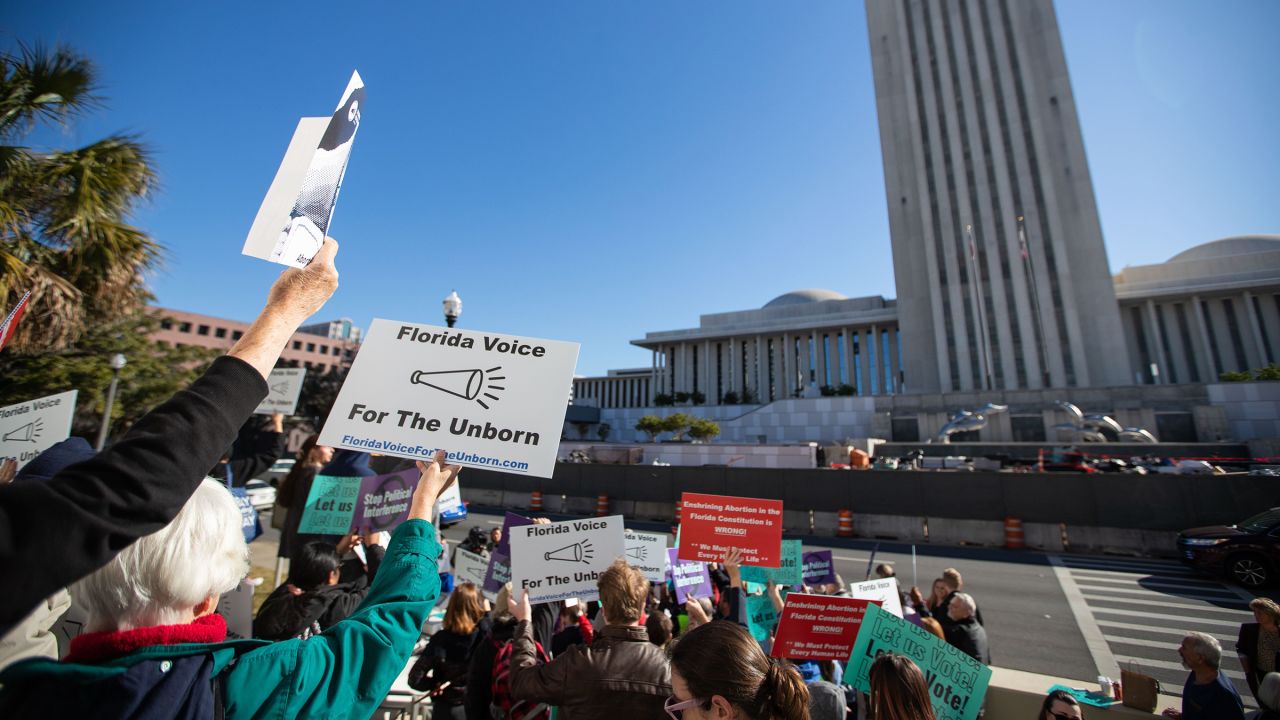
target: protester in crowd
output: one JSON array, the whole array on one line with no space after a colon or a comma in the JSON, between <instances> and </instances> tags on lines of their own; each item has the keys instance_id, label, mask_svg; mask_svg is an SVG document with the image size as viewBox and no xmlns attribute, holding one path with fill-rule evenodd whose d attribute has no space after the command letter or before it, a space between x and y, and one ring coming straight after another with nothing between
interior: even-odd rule
<instances>
[{"instance_id":1,"label":"protester in crowd","mask_svg":"<svg viewBox=\"0 0 1280 720\"><path fill-rule=\"evenodd\" d=\"M1256 695L1259 705L1259 710L1252 712L1247 716L1247 720L1280 720L1280 672L1267 673L1259 684L1259 689Z\"/></svg>"},{"instance_id":2,"label":"protester in crowd","mask_svg":"<svg viewBox=\"0 0 1280 720\"><path fill-rule=\"evenodd\" d=\"M869 703L872 716L877 720L935 720L935 715L930 701L928 687L923 674L911 659L903 655L888 653L876 657L869 670Z\"/></svg>"},{"instance_id":3,"label":"protester in crowd","mask_svg":"<svg viewBox=\"0 0 1280 720\"><path fill-rule=\"evenodd\" d=\"M578 603L570 606L565 606L561 608L559 621L560 629L552 638L552 657L558 656L574 645L590 645L593 639L594 629L586 612L586 604Z\"/></svg>"},{"instance_id":4,"label":"protester in crowd","mask_svg":"<svg viewBox=\"0 0 1280 720\"><path fill-rule=\"evenodd\" d=\"M532 615L527 592L521 591L519 604L512 597L511 612L519 622L514 635L511 668L511 690L513 698L548 703L559 707L563 719L600 718L623 720L630 718L651 718L660 713L664 701L671 691L669 672L662 651L649 642L646 628L639 623L650 583L641 573L619 559L603 573L597 581L605 624L590 646L574 646L545 665L536 665L532 630L528 621Z\"/></svg>"},{"instance_id":5,"label":"protester in crowd","mask_svg":"<svg viewBox=\"0 0 1280 720\"><path fill-rule=\"evenodd\" d=\"M664 612L655 612L647 616L645 626L649 641L661 649L665 649L672 639L673 635L673 624L671 618Z\"/></svg>"},{"instance_id":6,"label":"protester in crowd","mask_svg":"<svg viewBox=\"0 0 1280 720\"><path fill-rule=\"evenodd\" d=\"M510 583L506 583L497 595L493 609L479 624L479 634L471 652L465 699L466 715L469 720L490 720L494 718L521 718L525 720L549 720L549 705L516 701L510 696L510 663L512 655L511 640L518 622L509 612L510 598ZM540 643L535 641L536 662L547 663L549 659Z\"/></svg>"},{"instance_id":7,"label":"protester in crowd","mask_svg":"<svg viewBox=\"0 0 1280 720\"><path fill-rule=\"evenodd\" d=\"M0 576L8 580L5 593L0 593L0 633L5 633L46 597L100 567L131 543L168 525L234 439L239 428L268 393L266 378L296 328L326 302L337 287L338 275L333 261L338 245L329 238L306 269L286 268L272 286L264 310L226 356L216 359L202 377L139 420L122 438L94 458L67 468L45 483L11 483L0 487Z\"/></svg>"},{"instance_id":8,"label":"protester in crowd","mask_svg":"<svg viewBox=\"0 0 1280 720\"><path fill-rule=\"evenodd\" d=\"M1184 685L1181 710L1170 708L1165 709L1162 714L1176 720L1244 720L1242 701L1230 680L1220 671L1221 647L1217 639L1202 632L1189 632L1184 637L1178 649L1182 664L1191 671Z\"/></svg>"},{"instance_id":9,"label":"protester in crowd","mask_svg":"<svg viewBox=\"0 0 1280 720\"><path fill-rule=\"evenodd\" d=\"M923 616L937 618L940 622L946 617L946 610L945 605L951 593L951 589L943 578L938 578L933 581L931 588L931 593L925 605L927 612L922 612Z\"/></svg>"},{"instance_id":10,"label":"protester in crowd","mask_svg":"<svg viewBox=\"0 0 1280 720\"><path fill-rule=\"evenodd\" d=\"M274 643L246 639L225 645L226 623L214 612L220 595L236 585L248 570L248 551L236 502L216 480L203 483L169 525L141 539L71 588L89 610L88 632L73 639L69 656L61 663L41 658L22 661L0 674L0 717L135 717L136 713L158 718L323 716L331 712L346 717L369 717L405 665L438 593L437 575L426 571L440 551L429 518L439 494L452 482L459 468L445 465L445 451L438 452L434 463L419 463L422 475L411 501L407 520L393 534L384 563L360 611L317 636Z\"/></svg>"},{"instance_id":11,"label":"protester in crowd","mask_svg":"<svg viewBox=\"0 0 1280 720\"><path fill-rule=\"evenodd\" d=\"M282 481L277 491L277 502L287 513L280 538L277 556L288 559L292 557L294 551L304 543L297 540L298 530L314 479L322 467L332 459L334 448L317 444L319 436L313 434L305 439L297 455L295 463Z\"/></svg>"},{"instance_id":12,"label":"protester in crowd","mask_svg":"<svg viewBox=\"0 0 1280 720\"><path fill-rule=\"evenodd\" d=\"M846 695L840 685L824 680L807 683L809 694L809 720L846 720L849 708Z\"/></svg>"},{"instance_id":13,"label":"protester in crowd","mask_svg":"<svg viewBox=\"0 0 1280 720\"><path fill-rule=\"evenodd\" d=\"M467 537L460 543L456 547L451 556L452 562L456 563L456 552L458 548L464 549L476 555L486 556L490 553L488 540L489 536L480 526L473 526L469 531Z\"/></svg>"},{"instance_id":14,"label":"protester in crowd","mask_svg":"<svg viewBox=\"0 0 1280 720\"><path fill-rule=\"evenodd\" d=\"M432 635L427 645L410 671L408 682L415 689L431 693L432 719L447 718L454 720L466 720L465 703L470 660L479 632L479 623L486 613L485 605L481 594L473 583L466 582L458 585L450 596L442 628Z\"/></svg>"},{"instance_id":15,"label":"protester in crowd","mask_svg":"<svg viewBox=\"0 0 1280 720\"><path fill-rule=\"evenodd\" d=\"M59 643L53 629L63 615L73 608L73 600L65 589L60 589L41 602L9 632L0 638L0 669L27 657L59 658ZM12 464L14 470L12 483L44 482L71 465L91 458L97 453L84 437L71 437L49 447L27 463L20 471L16 471L16 462Z\"/></svg>"},{"instance_id":16,"label":"protester in crowd","mask_svg":"<svg viewBox=\"0 0 1280 720\"><path fill-rule=\"evenodd\" d=\"M253 624L253 637L269 640L283 640L296 637L304 639L331 627L351 614L363 601L369 591L385 552L379 544L379 533L371 532L363 535L353 534L343 537L336 546L324 541L311 541L302 546L291 561L289 578L266 598L258 612ZM358 543L362 545L366 557L365 574L355 581L340 582L343 555Z\"/></svg>"},{"instance_id":17,"label":"protester in crowd","mask_svg":"<svg viewBox=\"0 0 1280 720\"><path fill-rule=\"evenodd\" d=\"M665 705L668 713L686 720L700 720L704 718L743 718L747 720L806 720L809 716L809 690L797 670L788 663L768 657L745 627L732 622L712 622L690 630L673 643L668 652L670 658L672 694Z\"/></svg>"},{"instance_id":18,"label":"protester in crowd","mask_svg":"<svg viewBox=\"0 0 1280 720\"><path fill-rule=\"evenodd\" d=\"M965 593L953 593L948 608L948 615L950 622L942 626L946 641L980 662L989 665L991 661L985 629L975 618L976 605L971 596Z\"/></svg>"},{"instance_id":19,"label":"protester in crowd","mask_svg":"<svg viewBox=\"0 0 1280 720\"><path fill-rule=\"evenodd\" d=\"M490 530L487 548L489 552L493 552L500 544L502 539L502 527L495 527Z\"/></svg>"},{"instance_id":20,"label":"protester in crowd","mask_svg":"<svg viewBox=\"0 0 1280 720\"><path fill-rule=\"evenodd\" d=\"M208 475L231 487L244 487L249 480L270 469L285 451L286 439L283 429L283 415L275 411L265 425L258 416L251 416L240 429L238 436L216 464L209 471Z\"/></svg>"},{"instance_id":21,"label":"protester in crowd","mask_svg":"<svg viewBox=\"0 0 1280 720\"><path fill-rule=\"evenodd\" d=\"M1046 695L1042 704L1042 708L1037 720L1083 720L1082 710L1076 698L1064 690L1054 690Z\"/></svg>"},{"instance_id":22,"label":"protester in crowd","mask_svg":"<svg viewBox=\"0 0 1280 720\"><path fill-rule=\"evenodd\" d=\"M944 640L946 639L945 632L942 625L934 617L920 617L920 626L938 638Z\"/></svg>"},{"instance_id":23,"label":"protester in crowd","mask_svg":"<svg viewBox=\"0 0 1280 720\"><path fill-rule=\"evenodd\" d=\"M1270 598L1258 597L1251 601L1249 606L1252 611L1256 622L1241 624L1236 649L1248 683L1253 695L1257 700L1260 680L1268 673L1280 670L1280 665L1277 661L1280 656L1280 605Z\"/></svg>"}]
</instances>

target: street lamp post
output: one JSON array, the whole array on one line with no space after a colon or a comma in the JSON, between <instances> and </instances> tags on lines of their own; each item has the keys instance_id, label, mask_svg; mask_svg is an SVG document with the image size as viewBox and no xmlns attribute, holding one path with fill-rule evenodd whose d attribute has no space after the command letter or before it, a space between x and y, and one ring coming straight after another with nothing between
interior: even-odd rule
<instances>
[{"instance_id":1,"label":"street lamp post","mask_svg":"<svg viewBox=\"0 0 1280 720\"><path fill-rule=\"evenodd\" d=\"M110 364L113 374L108 390L104 414L96 444L96 450L101 451L104 447L108 432L120 371L127 363L126 357L120 352L110 358Z\"/></svg>"},{"instance_id":2,"label":"street lamp post","mask_svg":"<svg viewBox=\"0 0 1280 720\"><path fill-rule=\"evenodd\" d=\"M462 311L462 301L454 289L443 301L443 309L448 328L453 328Z\"/></svg>"}]
</instances>

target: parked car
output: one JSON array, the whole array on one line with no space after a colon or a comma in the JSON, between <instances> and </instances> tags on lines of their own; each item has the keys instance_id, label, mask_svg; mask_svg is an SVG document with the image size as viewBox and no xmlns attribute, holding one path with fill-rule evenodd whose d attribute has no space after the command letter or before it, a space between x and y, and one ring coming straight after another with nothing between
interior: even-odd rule
<instances>
[{"instance_id":1,"label":"parked car","mask_svg":"<svg viewBox=\"0 0 1280 720\"><path fill-rule=\"evenodd\" d=\"M247 482L245 486L246 493L253 507L260 512L271 510L276 500L276 488L272 486L265 481L260 479L252 479Z\"/></svg>"},{"instance_id":2,"label":"parked car","mask_svg":"<svg viewBox=\"0 0 1280 720\"><path fill-rule=\"evenodd\" d=\"M1280 508L1274 508L1230 526L1212 526L1189 529L1179 533L1177 540L1179 556L1184 563L1207 573L1225 573L1234 581L1250 589L1260 588L1276 581L1280 572Z\"/></svg>"},{"instance_id":3,"label":"parked car","mask_svg":"<svg viewBox=\"0 0 1280 720\"><path fill-rule=\"evenodd\" d=\"M271 468L257 477L265 481L272 487L278 488L280 484L293 467L295 463L295 459L279 459L273 464Z\"/></svg>"}]
</instances>

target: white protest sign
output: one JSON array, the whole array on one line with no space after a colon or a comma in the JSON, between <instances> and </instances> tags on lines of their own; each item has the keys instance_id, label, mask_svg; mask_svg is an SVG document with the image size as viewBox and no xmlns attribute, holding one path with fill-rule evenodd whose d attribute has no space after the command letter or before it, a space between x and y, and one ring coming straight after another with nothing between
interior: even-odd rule
<instances>
[{"instance_id":1,"label":"white protest sign","mask_svg":"<svg viewBox=\"0 0 1280 720\"><path fill-rule=\"evenodd\" d=\"M375 319L338 395L319 438L322 445L420 459L430 459L439 447L448 450L448 462L512 473L550 478L553 471L579 346L572 343Z\"/></svg>"},{"instance_id":2,"label":"white protest sign","mask_svg":"<svg viewBox=\"0 0 1280 720\"><path fill-rule=\"evenodd\" d=\"M472 582L478 590L483 587L488 565L488 558L469 551L461 547L456 550L454 561L454 571L457 582Z\"/></svg>"},{"instance_id":3,"label":"white protest sign","mask_svg":"<svg viewBox=\"0 0 1280 720\"><path fill-rule=\"evenodd\" d=\"M467 517L467 509L461 497L460 482L456 480L443 492L436 498L435 511L440 521L453 522Z\"/></svg>"},{"instance_id":4,"label":"white protest sign","mask_svg":"<svg viewBox=\"0 0 1280 720\"><path fill-rule=\"evenodd\" d=\"M0 408L0 458L15 458L19 470L43 451L69 437L78 390L69 391Z\"/></svg>"},{"instance_id":5,"label":"white protest sign","mask_svg":"<svg viewBox=\"0 0 1280 720\"><path fill-rule=\"evenodd\" d=\"M661 535L634 531L627 528L624 533L625 551L625 559L630 565L638 570L650 581L661 584L665 581L667 569L667 550L665 537Z\"/></svg>"},{"instance_id":6,"label":"white protest sign","mask_svg":"<svg viewBox=\"0 0 1280 720\"><path fill-rule=\"evenodd\" d=\"M283 160L249 231L242 250L243 254L294 267L305 267L322 245L331 220L365 102L364 84L358 73L354 72L332 117L302 118L298 123Z\"/></svg>"},{"instance_id":7,"label":"white protest sign","mask_svg":"<svg viewBox=\"0 0 1280 720\"><path fill-rule=\"evenodd\" d=\"M278 412L287 416L295 413L306 372L305 368L276 368L271 371L267 380L269 391L267 396L255 410L255 414L270 414Z\"/></svg>"},{"instance_id":8,"label":"white protest sign","mask_svg":"<svg viewBox=\"0 0 1280 720\"><path fill-rule=\"evenodd\" d=\"M899 618L903 617L903 612L897 580L893 577L852 583L850 597L857 599L862 599L878 601L882 609L895 615Z\"/></svg>"},{"instance_id":9,"label":"white protest sign","mask_svg":"<svg viewBox=\"0 0 1280 720\"><path fill-rule=\"evenodd\" d=\"M513 597L517 598L523 588L533 603L558 601L576 597L587 602L598 598L597 580L614 561L625 556L622 515L608 517L511 527L511 577Z\"/></svg>"}]
</instances>

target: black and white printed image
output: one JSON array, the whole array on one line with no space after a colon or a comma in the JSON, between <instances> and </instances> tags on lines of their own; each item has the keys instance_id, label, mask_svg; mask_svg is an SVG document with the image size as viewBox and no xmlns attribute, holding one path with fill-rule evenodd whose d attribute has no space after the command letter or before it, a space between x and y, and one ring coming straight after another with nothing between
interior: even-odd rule
<instances>
[{"instance_id":1,"label":"black and white printed image","mask_svg":"<svg viewBox=\"0 0 1280 720\"><path fill-rule=\"evenodd\" d=\"M291 212L268 259L274 262L301 267L305 266L319 249L327 232L345 172L354 138L359 127L366 91L358 72L354 74L314 153Z\"/></svg>"}]
</instances>

